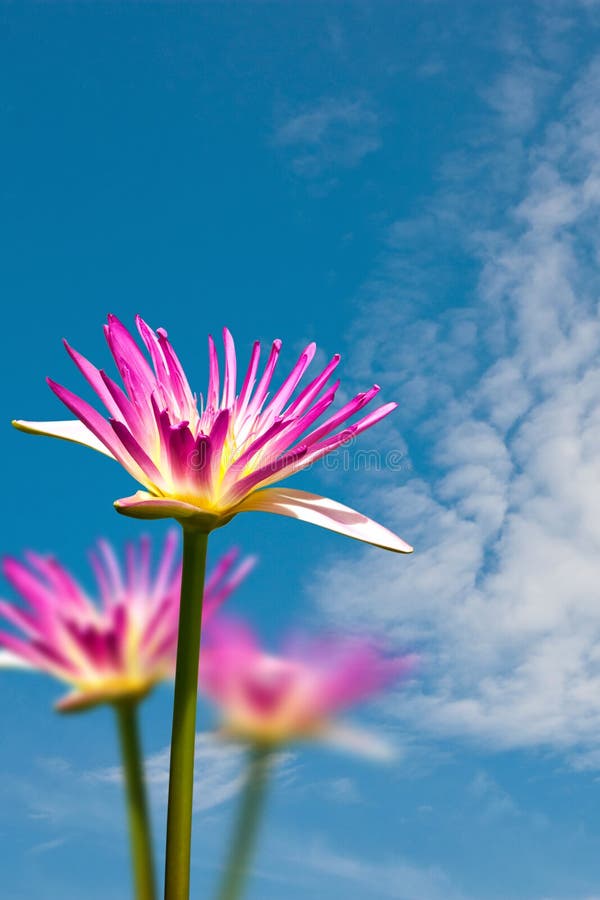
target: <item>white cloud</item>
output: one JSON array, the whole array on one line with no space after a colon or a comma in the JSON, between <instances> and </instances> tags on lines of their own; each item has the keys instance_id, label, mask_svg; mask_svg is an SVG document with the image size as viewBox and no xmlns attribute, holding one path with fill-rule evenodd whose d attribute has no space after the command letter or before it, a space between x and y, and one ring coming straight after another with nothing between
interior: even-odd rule
<instances>
[{"instance_id":1,"label":"white cloud","mask_svg":"<svg viewBox=\"0 0 600 900\"><path fill-rule=\"evenodd\" d=\"M521 812L513 798L487 773L481 770L476 773L469 787L470 793L483 804L483 818L487 821L520 816Z\"/></svg>"},{"instance_id":2,"label":"white cloud","mask_svg":"<svg viewBox=\"0 0 600 900\"><path fill-rule=\"evenodd\" d=\"M355 779L345 776L334 778L305 785L305 789L310 793L345 805L359 803L362 801L361 792Z\"/></svg>"},{"instance_id":3,"label":"white cloud","mask_svg":"<svg viewBox=\"0 0 600 900\"><path fill-rule=\"evenodd\" d=\"M540 109L540 101L546 93L551 75L548 71L526 61L518 60L498 78L490 87L483 91L483 95L493 110L501 116L504 126L515 132L526 132L536 124Z\"/></svg>"},{"instance_id":4,"label":"white cloud","mask_svg":"<svg viewBox=\"0 0 600 900\"><path fill-rule=\"evenodd\" d=\"M392 900L466 900L465 896L453 886L445 872L436 866L420 867L396 858L388 860L367 860L334 850L323 839L313 839L312 842L303 839L302 854L289 853L289 861L301 864L304 868L324 875L333 876L341 882L345 881L365 888L371 898L392 898Z\"/></svg>"},{"instance_id":5,"label":"white cloud","mask_svg":"<svg viewBox=\"0 0 600 900\"><path fill-rule=\"evenodd\" d=\"M287 150L291 155L292 168L299 175L311 179L334 173L338 169L352 169L359 165L366 156L376 151L381 146L379 117L365 96L352 99L324 98L315 105L291 117L277 128L273 139L276 145Z\"/></svg>"},{"instance_id":6,"label":"white cloud","mask_svg":"<svg viewBox=\"0 0 600 900\"><path fill-rule=\"evenodd\" d=\"M198 733L196 737L194 808L196 812L209 810L221 805L237 794L244 781L243 759L245 755L240 747L224 743L211 735ZM166 807L168 789L170 750L168 747L147 757L145 767L146 779L152 800L160 808ZM122 784L122 771L120 767L110 767L86 774L88 780L113 784Z\"/></svg>"},{"instance_id":7,"label":"white cloud","mask_svg":"<svg viewBox=\"0 0 600 900\"><path fill-rule=\"evenodd\" d=\"M400 693L394 710L415 729L435 734L468 736L494 747L543 746L566 750L589 765L600 745L600 321L598 317L600 242L600 59L581 71L574 87L558 99L559 118L548 124L542 139L514 157L510 134L514 124L503 120L497 142L508 159L517 159L524 172L511 186L512 202L500 215L493 197L472 208L464 199L493 188L485 172L498 161L498 150L477 164L461 188L447 180L431 209L416 222L394 227L385 261L368 288L368 299L350 337L360 377L372 377L401 400L405 433L387 435L417 449L412 461L415 474L404 483L393 483L381 472L363 480L372 510L416 546L414 557L401 559L370 553L326 567L318 591L318 601L331 615L372 627L379 626L402 641L423 646L422 688ZM479 277L460 308L444 271L464 262L466 253L479 266ZM423 256L424 235L437 233L435 257ZM451 292L443 312L434 301Z\"/></svg>"},{"instance_id":8,"label":"white cloud","mask_svg":"<svg viewBox=\"0 0 600 900\"><path fill-rule=\"evenodd\" d=\"M39 843L31 847L27 852L30 855L38 855L54 851L66 843L66 838L56 838Z\"/></svg>"},{"instance_id":9,"label":"white cloud","mask_svg":"<svg viewBox=\"0 0 600 900\"><path fill-rule=\"evenodd\" d=\"M0 781L6 799L4 814L25 818L40 827L53 829L53 840L65 841L81 830L114 836L116 821L119 829L125 828L125 807L121 816L115 820L115 802L120 810L123 803L122 771L120 765L88 770L80 769L64 758L39 758L31 777L23 778L7 773ZM237 795L243 785L245 776L244 751L241 747L220 741L214 735L198 733L196 737L194 812L202 815L221 807ZM169 747L146 757L146 776L150 802L154 813L162 819L167 802L169 767ZM274 776L280 785L289 785L294 781L296 773L295 757L292 752L279 754L274 761ZM29 852L39 853L55 848L45 840ZM58 827L65 833L55 838Z\"/></svg>"}]
</instances>

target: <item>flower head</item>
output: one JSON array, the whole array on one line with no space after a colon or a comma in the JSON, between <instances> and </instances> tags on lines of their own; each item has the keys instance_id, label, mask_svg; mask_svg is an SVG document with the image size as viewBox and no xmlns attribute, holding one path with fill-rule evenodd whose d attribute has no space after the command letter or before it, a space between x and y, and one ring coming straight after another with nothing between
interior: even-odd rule
<instances>
[{"instance_id":1,"label":"flower head","mask_svg":"<svg viewBox=\"0 0 600 900\"><path fill-rule=\"evenodd\" d=\"M388 415L397 405L389 402L348 425L348 420L365 407L380 392L377 385L356 396L317 425L332 404L339 382L327 385L340 360L337 355L292 398L316 351L314 343L308 345L278 390L270 390L282 342L274 341L265 367L259 377L260 344L255 342L242 384L238 390L236 353L231 333L224 328L225 367L222 380L215 344L209 337L209 381L206 396L198 402L164 329L153 330L138 316L136 321L150 364L127 329L111 315L104 333L123 383L123 388L67 344L66 349L107 410L108 419L76 394L48 379L49 385L77 419L64 422L13 422L21 430L49 435L85 444L119 461L146 490L115 502L119 512L143 518L171 517L207 531L225 524L237 513L251 510L272 512L301 519L398 552L409 552L412 548L386 528L334 501L307 492L269 487L315 462Z\"/></svg>"},{"instance_id":2,"label":"flower head","mask_svg":"<svg viewBox=\"0 0 600 900\"><path fill-rule=\"evenodd\" d=\"M19 605L0 600L0 615L14 630L0 629L0 664L30 668L46 673L71 686L72 692L57 705L60 710L74 710L102 703L144 696L157 682L173 677L176 656L181 566L177 550L177 533L171 531L167 536L155 572L151 572L151 546L147 536L127 546L125 567L121 567L112 546L102 539L90 556L98 593L97 600L92 599L67 570L55 559L28 552L25 564L8 557L3 562L3 573L24 602ZM204 596L203 621L209 620L220 605L239 584L253 565L251 557L237 563L238 552L233 550L222 557L207 579Z\"/></svg>"},{"instance_id":3,"label":"flower head","mask_svg":"<svg viewBox=\"0 0 600 900\"><path fill-rule=\"evenodd\" d=\"M367 699L412 669L415 657L388 658L373 641L350 638L297 639L289 643L283 655L273 655L261 649L253 633L246 625L219 615L200 662L200 688L217 706L221 714L225 734L236 739L257 744L274 745L298 739L325 735L332 726L332 719L342 711Z\"/></svg>"}]
</instances>

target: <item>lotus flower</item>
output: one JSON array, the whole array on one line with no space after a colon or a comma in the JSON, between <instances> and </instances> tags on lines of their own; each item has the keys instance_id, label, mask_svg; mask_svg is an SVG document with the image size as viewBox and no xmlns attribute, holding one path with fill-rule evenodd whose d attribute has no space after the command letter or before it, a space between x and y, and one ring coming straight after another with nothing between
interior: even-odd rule
<instances>
[{"instance_id":1,"label":"lotus flower","mask_svg":"<svg viewBox=\"0 0 600 900\"><path fill-rule=\"evenodd\" d=\"M166 538L155 573L151 573L151 548L146 536L126 548L126 564L123 570L110 544L102 540L90 557L97 584L98 602L94 601L65 568L55 559L28 552L25 564L9 557L3 561L4 575L24 601L24 606L0 600L0 616L22 633L0 630L0 664L42 670L71 686L74 690L57 705L60 710L75 710L106 702L143 697L158 681L173 677L175 666L181 569L177 548L177 533L171 531ZM237 564L237 550L232 550L221 558L205 584L203 618L204 624L248 573L254 561L250 557Z\"/></svg>"},{"instance_id":2,"label":"lotus flower","mask_svg":"<svg viewBox=\"0 0 600 900\"><path fill-rule=\"evenodd\" d=\"M388 402L349 425L347 421L371 402L380 390L377 385L356 396L319 424L315 424L332 405L339 382L326 387L341 358L337 355L292 399L293 395L316 351L315 343L309 344L277 390L269 392L282 342L275 340L262 375L258 376L260 345L255 342L241 388L236 385L236 352L230 331L224 330L225 366L221 391L219 363L214 343L209 337L209 382L205 399L196 400L183 369L163 329L154 332L139 316L136 324L151 361L152 367L127 329L113 316L109 316L105 334L125 390L66 343L66 350L107 409L108 420L83 399L49 379L49 386L77 419L57 422L13 422L17 428L81 443L117 460L146 490L115 502L118 512L142 518L171 517L206 532L225 524L237 513L254 510L298 518L360 540L399 552L410 552L412 548L389 530L340 503L311 493L271 485L303 469L387 416L397 404Z\"/></svg>"},{"instance_id":3,"label":"lotus flower","mask_svg":"<svg viewBox=\"0 0 600 900\"><path fill-rule=\"evenodd\" d=\"M257 746L271 746L303 738L326 737L333 731L333 719L341 712L367 699L413 669L415 656L388 658L373 641L351 638L297 639L289 643L283 656L272 655L261 649L253 632L244 624L220 615L215 621L208 644L203 651L200 667L200 688L220 710L224 735Z\"/></svg>"}]
</instances>

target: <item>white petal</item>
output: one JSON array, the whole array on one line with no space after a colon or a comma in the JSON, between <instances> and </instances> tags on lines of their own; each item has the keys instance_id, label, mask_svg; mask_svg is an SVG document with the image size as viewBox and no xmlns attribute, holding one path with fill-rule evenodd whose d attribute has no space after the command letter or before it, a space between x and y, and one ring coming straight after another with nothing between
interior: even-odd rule
<instances>
[{"instance_id":1,"label":"white petal","mask_svg":"<svg viewBox=\"0 0 600 900\"><path fill-rule=\"evenodd\" d=\"M404 553L411 553L413 548L392 532L360 513L334 500L304 491L284 488L269 488L252 493L235 508L232 512L257 511L269 512L299 519L367 543L397 552Z\"/></svg>"},{"instance_id":2,"label":"white petal","mask_svg":"<svg viewBox=\"0 0 600 900\"><path fill-rule=\"evenodd\" d=\"M108 449L82 422L77 420L41 422L35 422L19 420L13 420L12 424L16 428L27 433L37 434L55 437L87 446L110 457L114 458L112 453Z\"/></svg>"},{"instance_id":3,"label":"white petal","mask_svg":"<svg viewBox=\"0 0 600 900\"><path fill-rule=\"evenodd\" d=\"M0 668L10 668L27 670L31 671L35 671L35 667L17 655L7 650L0 650Z\"/></svg>"}]
</instances>

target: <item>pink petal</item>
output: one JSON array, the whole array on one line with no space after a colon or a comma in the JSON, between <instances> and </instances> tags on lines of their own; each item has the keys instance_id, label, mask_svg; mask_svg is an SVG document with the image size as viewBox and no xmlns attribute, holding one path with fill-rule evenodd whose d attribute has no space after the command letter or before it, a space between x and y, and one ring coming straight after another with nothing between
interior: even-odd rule
<instances>
[{"instance_id":1,"label":"pink petal","mask_svg":"<svg viewBox=\"0 0 600 900\"><path fill-rule=\"evenodd\" d=\"M163 480L161 473L142 447L131 433L127 426L120 421L113 419L109 419L109 423L116 436L134 462L138 465L147 478L154 485L161 485ZM143 478L137 480L146 481Z\"/></svg>"},{"instance_id":2,"label":"pink petal","mask_svg":"<svg viewBox=\"0 0 600 900\"><path fill-rule=\"evenodd\" d=\"M264 412L271 418L279 414L291 396L313 358L316 351L316 344L313 342L307 346L300 356L292 370L276 393Z\"/></svg>"},{"instance_id":3,"label":"pink petal","mask_svg":"<svg viewBox=\"0 0 600 900\"><path fill-rule=\"evenodd\" d=\"M154 593L155 598L160 598L166 590L173 569L173 565L178 545L179 535L177 529L173 528L167 532L164 543L159 566L155 576Z\"/></svg>"},{"instance_id":4,"label":"pink petal","mask_svg":"<svg viewBox=\"0 0 600 900\"><path fill-rule=\"evenodd\" d=\"M238 400L238 407L237 414L241 416L245 411L250 395L254 387L260 354L260 342L256 341L253 346L250 361Z\"/></svg>"},{"instance_id":5,"label":"pink petal","mask_svg":"<svg viewBox=\"0 0 600 900\"><path fill-rule=\"evenodd\" d=\"M111 415L119 418L119 409L115 402L102 377L102 373L91 363L77 351L69 345L67 341L63 340L64 347L83 375L93 389L104 404Z\"/></svg>"},{"instance_id":6,"label":"pink petal","mask_svg":"<svg viewBox=\"0 0 600 900\"><path fill-rule=\"evenodd\" d=\"M281 340L277 339L273 342L269 357L266 364L265 369L257 387L254 395L250 401L247 410L249 415L256 415L261 409L267 395L268 390L280 352L282 344Z\"/></svg>"},{"instance_id":7,"label":"pink petal","mask_svg":"<svg viewBox=\"0 0 600 900\"><path fill-rule=\"evenodd\" d=\"M286 411L286 415L300 415L306 410L318 395L339 363L341 358L339 354L335 354L325 368L313 381L308 384Z\"/></svg>"},{"instance_id":8,"label":"pink petal","mask_svg":"<svg viewBox=\"0 0 600 900\"><path fill-rule=\"evenodd\" d=\"M108 323L105 327L105 335L116 364L131 399L138 395L149 396L156 387L156 378L146 359L130 333L115 315L109 314Z\"/></svg>"},{"instance_id":9,"label":"pink petal","mask_svg":"<svg viewBox=\"0 0 600 900\"><path fill-rule=\"evenodd\" d=\"M226 328L223 329L223 337L225 352L225 369L222 406L225 408L231 408L235 400L236 392L236 353L233 338L229 330Z\"/></svg>"},{"instance_id":10,"label":"pink petal","mask_svg":"<svg viewBox=\"0 0 600 900\"><path fill-rule=\"evenodd\" d=\"M208 338L209 354L209 381L206 399L206 408L215 410L219 408L219 391L220 379L218 358L213 338L210 334Z\"/></svg>"},{"instance_id":11,"label":"pink petal","mask_svg":"<svg viewBox=\"0 0 600 900\"><path fill-rule=\"evenodd\" d=\"M331 417L324 422L316 429L305 437L305 441L309 446L323 438L338 426L352 416L370 402L380 389L378 385L374 385L369 391L360 393L347 403Z\"/></svg>"},{"instance_id":12,"label":"pink petal","mask_svg":"<svg viewBox=\"0 0 600 900\"><path fill-rule=\"evenodd\" d=\"M158 341L164 355L174 393L179 399L179 403L182 414L189 418L193 414L197 414L197 405L195 396L192 392L183 368L173 348L168 339L166 331L162 328L157 328Z\"/></svg>"},{"instance_id":13,"label":"pink petal","mask_svg":"<svg viewBox=\"0 0 600 900\"><path fill-rule=\"evenodd\" d=\"M47 378L48 384L53 391L72 413L76 415L110 451L114 458L118 460L138 481L144 482L143 473L123 447L107 421L92 406L69 390Z\"/></svg>"}]
</instances>

